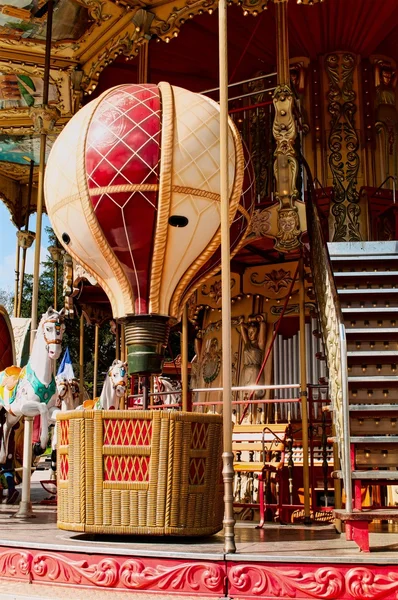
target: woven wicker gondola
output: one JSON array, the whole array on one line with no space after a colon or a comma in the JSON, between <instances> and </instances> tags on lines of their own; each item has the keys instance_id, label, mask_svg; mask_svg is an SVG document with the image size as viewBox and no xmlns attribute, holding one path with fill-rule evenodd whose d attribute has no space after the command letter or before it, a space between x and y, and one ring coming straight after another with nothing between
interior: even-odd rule
<instances>
[{"instance_id":1,"label":"woven wicker gondola","mask_svg":"<svg viewBox=\"0 0 398 600\"><path fill-rule=\"evenodd\" d=\"M222 419L221 415L157 411L101 411L85 410L61 413L57 416L58 438L58 527L62 529L103 534L204 535L213 534L222 528L223 509L222 460Z\"/></svg>"}]
</instances>

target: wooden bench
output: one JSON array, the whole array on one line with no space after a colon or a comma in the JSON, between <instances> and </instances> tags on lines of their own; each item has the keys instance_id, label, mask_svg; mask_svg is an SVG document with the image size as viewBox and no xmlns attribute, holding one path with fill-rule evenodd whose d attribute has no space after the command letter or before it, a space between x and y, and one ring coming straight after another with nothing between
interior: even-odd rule
<instances>
[{"instance_id":1,"label":"wooden bench","mask_svg":"<svg viewBox=\"0 0 398 600\"><path fill-rule=\"evenodd\" d=\"M283 504L283 483L282 470L285 463L285 449L290 432L290 426L287 422L279 424L234 424L232 439L232 446L234 454L234 471L238 473L258 473L259 489L259 501L260 519L259 528L263 526L265 521L265 512L267 508L279 508L279 518L282 518ZM277 500L275 505L267 502L267 492L272 478L275 484Z\"/></svg>"}]
</instances>

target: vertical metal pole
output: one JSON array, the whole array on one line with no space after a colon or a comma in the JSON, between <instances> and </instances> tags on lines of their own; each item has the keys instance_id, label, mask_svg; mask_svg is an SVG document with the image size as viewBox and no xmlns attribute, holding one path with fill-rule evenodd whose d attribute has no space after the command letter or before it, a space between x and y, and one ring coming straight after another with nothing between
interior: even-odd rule
<instances>
[{"instance_id":1,"label":"vertical metal pole","mask_svg":"<svg viewBox=\"0 0 398 600\"><path fill-rule=\"evenodd\" d=\"M141 385L142 389L142 402L143 410L148 410L149 398L148 394L149 390L149 377L146 375L142 377L142 381ZM162 403L163 401L163 396L162 398Z\"/></svg>"},{"instance_id":2,"label":"vertical metal pole","mask_svg":"<svg viewBox=\"0 0 398 600\"><path fill-rule=\"evenodd\" d=\"M287 4L288 0L279 0L275 3L277 34L277 81L278 85L290 85L289 52L288 34L287 21Z\"/></svg>"},{"instance_id":3,"label":"vertical metal pole","mask_svg":"<svg viewBox=\"0 0 398 600\"><path fill-rule=\"evenodd\" d=\"M82 403L84 399L84 316L82 311L80 318L80 334L79 357L79 376L80 398L80 403Z\"/></svg>"},{"instance_id":4,"label":"vertical metal pole","mask_svg":"<svg viewBox=\"0 0 398 600\"><path fill-rule=\"evenodd\" d=\"M222 370L223 392L223 471L224 493L224 552L229 553L236 553L234 527L235 523L233 511L233 476L234 478L232 443L232 416L231 393L232 378L231 365L231 307L230 284L230 239L229 206L228 155L228 65L227 42L227 0L219 0L219 76L220 98L220 185L221 207L221 262L222 284Z\"/></svg>"},{"instance_id":5,"label":"vertical metal pole","mask_svg":"<svg viewBox=\"0 0 398 600\"><path fill-rule=\"evenodd\" d=\"M125 362L126 360L126 350L125 331L125 325L121 323L121 327L120 346L120 359Z\"/></svg>"},{"instance_id":6,"label":"vertical metal pole","mask_svg":"<svg viewBox=\"0 0 398 600\"><path fill-rule=\"evenodd\" d=\"M22 251L22 266L20 274L19 293L17 304L16 316L19 317L21 316L21 311L23 292L24 281L27 249L26 244ZM32 199L33 187L34 163L32 159L30 162L30 167L28 189L28 195L26 212L25 221L25 231L29 231L29 226L30 208Z\"/></svg>"},{"instance_id":7,"label":"vertical metal pole","mask_svg":"<svg viewBox=\"0 0 398 600\"><path fill-rule=\"evenodd\" d=\"M37 326L38 299L39 287L40 260L41 248L42 218L44 198L44 183L45 161L46 143L47 133L40 132L40 153L39 172L37 202L36 230L33 281L31 315L31 350L34 342ZM45 61L43 87L43 107L47 107L48 103L49 84L51 49L52 19L53 17L53 0L48 0L46 38Z\"/></svg>"},{"instance_id":8,"label":"vertical metal pole","mask_svg":"<svg viewBox=\"0 0 398 600\"><path fill-rule=\"evenodd\" d=\"M181 356L181 367L182 389L182 410L187 412L188 408L188 316L187 305L185 305L183 310L182 327L182 333Z\"/></svg>"},{"instance_id":9,"label":"vertical metal pole","mask_svg":"<svg viewBox=\"0 0 398 600\"><path fill-rule=\"evenodd\" d=\"M17 236L16 253L15 276L14 302L14 317L18 317L18 304L19 280L20 258L20 251L19 240Z\"/></svg>"},{"instance_id":10,"label":"vertical metal pole","mask_svg":"<svg viewBox=\"0 0 398 600\"><path fill-rule=\"evenodd\" d=\"M58 300L57 296L58 280L58 261L54 261L54 309L57 310L57 304Z\"/></svg>"},{"instance_id":11,"label":"vertical metal pole","mask_svg":"<svg viewBox=\"0 0 398 600\"><path fill-rule=\"evenodd\" d=\"M115 328L115 359L118 360L120 359L120 330L119 325L120 324L116 323Z\"/></svg>"},{"instance_id":12,"label":"vertical metal pole","mask_svg":"<svg viewBox=\"0 0 398 600\"><path fill-rule=\"evenodd\" d=\"M32 456L32 444L33 422L33 417L26 417L25 415L24 424L23 462L22 473L22 495L18 510L14 517L19 518L31 518L37 516L33 514L32 505L30 497L31 476Z\"/></svg>"},{"instance_id":13,"label":"vertical metal pole","mask_svg":"<svg viewBox=\"0 0 398 600\"><path fill-rule=\"evenodd\" d=\"M93 394L93 398L97 398L97 393L98 371L98 358L99 336L99 325L96 321L95 325L95 329L94 350L94 361Z\"/></svg>"},{"instance_id":14,"label":"vertical metal pole","mask_svg":"<svg viewBox=\"0 0 398 600\"><path fill-rule=\"evenodd\" d=\"M308 442L308 418L307 395L307 378L306 355L306 339L305 316L305 295L304 264L303 259L300 259L300 296L299 300L300 316L300 374L301 396L302 428L303 458L303 475L304 497L304 522L308 524L310 521L310 497L309 493L310 487L308 452L309 445Z\"/></svg>"}]
</instances>

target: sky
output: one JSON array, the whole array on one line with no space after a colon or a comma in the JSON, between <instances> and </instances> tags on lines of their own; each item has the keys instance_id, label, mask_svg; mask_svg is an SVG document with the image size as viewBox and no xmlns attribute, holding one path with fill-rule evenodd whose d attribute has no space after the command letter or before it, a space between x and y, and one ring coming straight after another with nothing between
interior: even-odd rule
<instances>
[{"instance_id":1,"label":"sky","mask_svg":"<svg viewBox=\"0 0 398 600\"><path fill-rule=\"evenodd\" d=\"M16 242L16 235L17 229L10 219L10 214L5 204L0 201L0 289L9 292L14 292L15 280ZM48 238L44 228L50 225L48 217L44 213L43 218L42 240L41 249L41 261L45 260L49 243ZM35 241L31 248L27 251L26 264L26 273L33 274L33 269L35 246ZM36 213L30 216L29 227L30 231L35 231L36 227Z\"/></svg>"}]
</instances>

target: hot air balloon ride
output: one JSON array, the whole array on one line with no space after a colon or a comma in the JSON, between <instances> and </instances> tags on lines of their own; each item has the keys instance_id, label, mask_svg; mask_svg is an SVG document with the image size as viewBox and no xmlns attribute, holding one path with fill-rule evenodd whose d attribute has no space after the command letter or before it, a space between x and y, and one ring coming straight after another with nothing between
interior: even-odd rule
<instances>
[{"instance_id":1,"label":"hot air balloon ride","mask_svg":"<svg viewBox=\"0 0 398 600\"><path fill-rule=\"evenodd\" d=\"M170 327L180 319L184 305L195 290L208 278L220 269L220 167L219 106L209 98L163 82L158 84L130 84L110 89L81 109L66 126L55 143L48 161L45 184L47 210L54 230L66 250L96 278L109 297L114 318L125 324L129 375L160 374ZM114 533L197 534L213 533L222 528L221 442L222 416L210 414L152 411L94 411L86 410L61 416L59 423L59 502L58 525L63 528ZM254 195L251 165L233 121L229 121L228 134L229 205L231 254L237 252L244 242ZM77 493L78 486L82 496L80 509L72 516L70 492ZM72 448L83 440L86 451L78 455ZM92 482L91 487L82 483L82 474Z\"/></svg>"}]
</instances>

